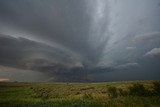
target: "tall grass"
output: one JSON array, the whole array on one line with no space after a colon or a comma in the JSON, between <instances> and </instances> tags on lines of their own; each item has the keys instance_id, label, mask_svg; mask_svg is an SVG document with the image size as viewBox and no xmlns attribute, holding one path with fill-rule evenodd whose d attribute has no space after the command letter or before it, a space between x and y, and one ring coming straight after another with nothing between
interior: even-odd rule
<instances>
[{"instance_id":1,"label":"tall grass","mask_svg":"<svg viewBox=\"0 0 160 107\"><path fill-rule=\"evenodd\" d=\"M119 89L115 87L109 87L108 89L108 93L111 98L114 98L120 96L136 96L143 97L156 96L160 96L160 82L154 82L151 87L150 89L146 88L145 87L143 84L139 84L139 83L134 84L126 89L127 90L124 90L120 88Z\"/></svg>"},{"instance_id":2,"label":"tall grass","mask_svg":"<svg viewBox=\"0 0 160 107\"><path fill-rule=\"evenodd\" d=\"M139 82L139 84L138 84L134 82L121 82L117 83L116 82L112 83L91 83L77 84L79 83L73 84L67 84L63 83L59 84L58 83L54 84L34 83L26 83L28 84L23 83L22 85L19 83L12 84L10 83L7 84L3 83L1 88L1 82L0 85L0 107L126 107L130 106L135 107L158 106L160 106L160 95L159 97L160 82Z\"/></svg>"}]
</instances>

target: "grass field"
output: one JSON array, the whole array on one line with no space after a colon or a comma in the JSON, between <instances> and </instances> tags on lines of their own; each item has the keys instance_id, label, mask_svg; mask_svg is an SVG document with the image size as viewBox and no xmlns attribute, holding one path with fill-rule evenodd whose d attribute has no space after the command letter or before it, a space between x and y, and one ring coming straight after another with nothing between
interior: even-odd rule
<instances>
[{"instance_id":1,"label":"grass field","mask_svg":"<svg viewBox=\"0 0 160 107\"><path fill-rule=\"evenodd\" d=\"M93 83L38 83L16 82L0 82L0 107L131 107L160 107L160 97L159 95L160 81L130 81L126 82L115 82ZM141 84L138 88L133 86L138 83L138 84ZM153 85L155 82L158 83L157 88ZM153 90L158 90L156 91Z\"/></svg>"}]
</instances>

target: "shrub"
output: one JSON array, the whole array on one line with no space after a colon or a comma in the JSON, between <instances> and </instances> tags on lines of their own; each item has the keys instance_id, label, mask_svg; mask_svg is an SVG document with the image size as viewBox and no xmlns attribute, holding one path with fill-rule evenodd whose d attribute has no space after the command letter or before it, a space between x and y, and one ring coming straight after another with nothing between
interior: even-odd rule
<instances>
[{"instance_id":1,"label":"shrub","mask_svg":"<svg viewBox=\"0 0 160 107\"><path fill-rule=\"evenodd\" d=\"M158 96L160 96L160 82L154 82L153 85L153 92L152 90L153 94L153 95Z\"/></svg>"},{"instance_id":2,"label":"shrub","mask_svg":"<svg viewBox=\"0 0 160 107\"><path fill-rule=\"evenodd\" d=\"M33 94L34 92L33 96L37 98L41 98L46 99L50 97L51 95L50 96L51 92L50 94L51 91L48 90L43 88L41 89L35 88L37 89L33 89Z\"/></svg>"},{"instance_id":3,"label":"shrub","mask_svg":"<svg viewBox=\"0 0 160 107\"><path fill-rule=\"evenodd\" d=\"M109 87L108 89L109 97L114 98L116 98L118 95L117 88L115 87Z\"/></svg>"},{"instance_id":4,"label":"shrub","mask_svg":"<svg viewBox=\"0 0 160 107\"><path fill-rule=\"evenodd\" d=\"M119 91L120 96L128 96L129 94L130 93L126 90L118 89Z\"/></svg>"},{"instance_id":5,"label":"shrub","mask_svg":"<svg viewBox=\"0 0 160 107\"><path fill-rule=\"evenodd\" d=\"M139 83L132 85L134 86L129 87L129 94L135 96L148 96L150 93L150 91L146 89L145 88L143 84L137 84Z\"/></svg>"}]
</instances>

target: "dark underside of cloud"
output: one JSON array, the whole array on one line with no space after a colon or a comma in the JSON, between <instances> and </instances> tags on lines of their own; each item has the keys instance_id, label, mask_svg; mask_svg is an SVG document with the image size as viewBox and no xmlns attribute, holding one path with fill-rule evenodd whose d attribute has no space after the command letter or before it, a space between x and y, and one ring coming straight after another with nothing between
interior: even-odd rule
<instances>
[{"instance_id":1,"label":"dark underside of cloud","mask_svg":"<svg viewBox=\"0 0 160 107\"><path fill-rule=\"evenodd\" d=\"M133 80L148 79L160 79L160 5L159 7L160 1L158 0L150 1L152 0L123 0L125 1L112 0L58 0L0 0L0 77L5 77L11 80L26 81L101 81Z\"/></svg>"},{"instance_id":2,"label":"dark underside of cloud","mask_svg":"<svg viewBox=\"0 0 160 107\"><path fill-rule=\"evenodd\" d=\"M67 55L66 52L50 46L37 42L28 39L22 38L14 38L10 36L6 35L0 35L0 59L0 65L2 65L17 68L21 69L38 71L44 73L49 73L55 77L55 75L57 79L63 81L63 80L66 81L72 80L73 81L80 81L84 80L84 66L80 63L75 61L77 60L73 58L73 55Z\"/></svg>"}]
</instances>

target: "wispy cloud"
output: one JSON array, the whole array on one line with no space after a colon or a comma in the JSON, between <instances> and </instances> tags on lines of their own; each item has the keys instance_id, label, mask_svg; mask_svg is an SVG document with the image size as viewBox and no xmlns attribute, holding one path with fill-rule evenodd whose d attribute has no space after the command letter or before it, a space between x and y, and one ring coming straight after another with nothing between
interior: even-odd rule
<instances>
[{"instance_id":1,"label":"wispy cloud","mask_svg":"<svg viewBox=\"0 0 160 107\"><path fill-rule=\"evenodd\" d=\"M155 48L146 53L145 54L144 56L160 56L160 48Z\"/></svg>"},{"instance_id":2,"label":"wispy cloud","mask_svg":"<svg viewBox=\"0 0 160 107\"><path fill-rule=\"evenodd\" d=\"M126 69L131 69L139 66L139 64L137 63L127 63L125 64L116 66L115 69L121 70Z\"/></svg>"},{"instance_id":3,"label":"wispy cloud","mask_svg":"<svg viewBox=\"0 0 160 107\"><path fill-rule=\"evenodd\" d=\"M137 48L135 47L126 47L127 50L135 50Z\"/></svg>"},{"instance_id":4,"label":"wispy cloud","mask_svg":"<svg viewBox=\"0 0 160 107\"><path fill-rule=\"evenodd\" d=\"M146 33L135 36L135 41L143 42L144 41L155 39L160 39L160 32L153 32L151 33Z\"/></svg>"}]
</instances>

